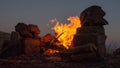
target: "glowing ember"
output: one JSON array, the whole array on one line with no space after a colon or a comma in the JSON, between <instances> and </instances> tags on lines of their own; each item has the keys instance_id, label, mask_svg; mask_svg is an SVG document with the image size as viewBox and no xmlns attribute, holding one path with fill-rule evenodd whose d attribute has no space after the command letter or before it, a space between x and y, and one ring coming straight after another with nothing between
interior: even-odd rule
<instances>
[{"instance_id":1,"label":"glowing ember","mask_svg":"<svg viewBox=\"0 0 120 68\"><path fill-rule=\"evenodd\" d=\"M47 55L52 55L59 52L58 50L51 49L47 49L49 50L46 50L44 54Z\"/></svg>"},{"instance_id":2,"label":"glowing ember","mask_svg":"<svg viewBox=\"0 0 120 68\"><path fill-rule=\"evenodd\" d=\"M79 17L77 16L71 16L73 17L69 17L67 20L69 21L69 24L65 24L59 23L60 22L55 19L51 21L54 22L56 22L55 26L53 28L56 34L56 38L59 38L58 39L62 45L67 49L69 49L71 46L72 41L74 36L76 33L76 29L79 27L81 27L81 23ZM58 37L58 36L59 36L60 37Z\"/></svg>"}]
</instances>

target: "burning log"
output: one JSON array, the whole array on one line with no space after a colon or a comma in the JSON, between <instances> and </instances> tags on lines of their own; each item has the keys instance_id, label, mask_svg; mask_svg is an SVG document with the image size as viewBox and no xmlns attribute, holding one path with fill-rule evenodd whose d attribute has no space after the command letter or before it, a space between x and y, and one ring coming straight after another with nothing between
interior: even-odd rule
<instances>
[{"instance_id":1,"label":"burning log","mask_svg":"<svg viewBox=\"0 0 120 68\"><path fill-rule=\"evenodd\" d=\"M57 53L59 53L59 51L54 49L47 49L44 53L44 55L49 56L53 56Z\"/></svg>"},{"instance_id":2,"label":"burning log","mask_svg":"<svg viewBox=\"0 0 120 68\"><path fill-rule=\"evenodd\" d=\"M62 54L66 53L73 54L79 54L92 52L96 52L96 48L95 44L91 43L87 43L89 44L86 44L74 47L67 50L61 51L59 52Z\"/></svg>"},{"instance_id":3,"label":"burning log","mask_svg":"<svg viewBox=\"0 0 120 68\"><path fill-rule=\"evenodd\" d=\"M53 29L54 29L56 34L56 39L58 37L57 41L58 39L60 43L67 49L71 48L72 47L74 46L71 46L73 38L76 32L76 30L78 27L82 27L81 26L80 22L81 24L79 17L77 16L73 16L71 17L70 17L66 20L69 20L69 24L62 24L58 22L60 21L55 20L56 24Z\"/></svg>"},{"instance_id":4,"label":"burning log","mask_svg":"<svg viewBox=\"0 0 120 68\"><path fill-rule=\"evenodd\" d=\"M42 41L43 45L46 45L48 42L50 44L53 39L54 41L55 37L56 36L54 36L49 33L47 34L43 37L41 39L41 43Z\"/></svg>"},{"instance_id":5,"label":"burning log","mask_svg":"<svg viewBox=\"0 0 120 68\"><path fill-rule=\"evenodd\" d=\"M59 51L67 49L62 45L58 43L60 42L56 39L58 38L54 38L56 37L50 34L48 34L46 35L45 36L41 38L41 44L44 50L44 54L47 55L51 55ZM61 35L60 34L60 36L61 36Z\"/></svg>"},{"instance_id":6,"label":"burning log","mask_svg":"<svg viewBox=\"0 0 120 68\"><path fill-rule=\"evenodd\" d=\"M51 45L55 42L59 40L57 39L65 32L62 33L55 38L50 42L50 46Z\"/></svg>"}]
</instances>

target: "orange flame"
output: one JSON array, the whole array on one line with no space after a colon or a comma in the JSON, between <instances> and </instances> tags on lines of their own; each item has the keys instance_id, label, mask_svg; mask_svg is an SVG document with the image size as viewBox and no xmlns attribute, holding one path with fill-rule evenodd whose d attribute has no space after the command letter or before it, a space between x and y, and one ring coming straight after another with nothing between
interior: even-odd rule
<instances>
[{"instance_id":1,"label":"orange flame","mask_svg":"<svg viewBox=\"0 0 120 68\"><path fill-rule=\"evenodd\" d=\"M59 23L60 22L55 19L56 20L51 20L57 23L55 25L53 28L53 29L56 33L57 34L56 37L65 48L68 49L72 46L71 45L73 38L76 33L76 29L79 27L81 27L81 23L79 17L77 16L71 16L73 17L69 17L67 20L69 21L69 24L65 24ZM59 37L58 38L58 36L59 36Z\"/></svg>"}]
</instances>

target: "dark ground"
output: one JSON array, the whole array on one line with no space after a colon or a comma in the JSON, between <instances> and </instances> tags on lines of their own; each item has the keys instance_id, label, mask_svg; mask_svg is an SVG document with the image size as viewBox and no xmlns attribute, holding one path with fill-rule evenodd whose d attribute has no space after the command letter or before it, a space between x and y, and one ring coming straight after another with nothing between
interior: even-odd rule
<instances>
[{"instance_id":1,"label":"dark ground","mask_svg":"<svg viewBox=\"0 0 120 68\"><path fill-rule=\"evenodd\" d=\"M120 68L120 56L118 56L120 55L116 56L112 57L114 56L107 57L103 60L95 61L86 61L88 62L84 61L65 61L58 58L53 58L51 57L45 58L46 57L42 58L38 58L40 59L26 57L23 58L22 56L22 59L18 57L6 59L0 59L0 68Z\"/></svg>"}]
</instances>

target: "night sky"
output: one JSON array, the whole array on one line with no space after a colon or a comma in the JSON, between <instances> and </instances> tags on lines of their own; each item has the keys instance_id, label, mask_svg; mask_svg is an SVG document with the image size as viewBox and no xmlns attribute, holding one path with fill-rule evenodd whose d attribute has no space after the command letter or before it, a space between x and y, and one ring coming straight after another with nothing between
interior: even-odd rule
<instances>
[{"instance_id":1,"label":"night sky","mask_svg":"<svg viewBox=\"0 0 120 68\"><path fill-rule=\"evenodd\" d=\"M47 25L51 19L56 18L60 21L65 22L66 22L66 19L70 16L79 16L82 11L88 7L93 5L97 5L101 6L104 11L106 12L106 16L104 17L109 23L110 24L105 26L106 34L108 38L106 39L109 41L118 41L119 43L120 37L120 0L0 0L0 31L9 32L14 31L14 26L19 22L23 22L27 24L34 24L38 25L41 31L40 37L48 33L50 33L53 31L49 28L51 27Z\"/></svg>"}]
</instances>

